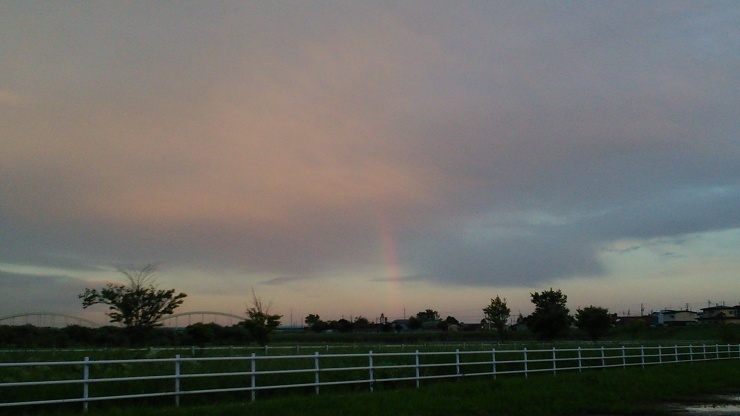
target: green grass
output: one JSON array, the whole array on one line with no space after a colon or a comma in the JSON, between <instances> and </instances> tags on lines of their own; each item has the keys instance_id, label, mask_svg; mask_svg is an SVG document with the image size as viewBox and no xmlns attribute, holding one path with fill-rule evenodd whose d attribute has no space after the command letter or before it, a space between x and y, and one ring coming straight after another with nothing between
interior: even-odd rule
<instances>
[{"instance_id":1,"label":"green grass","mask_svg":"<svg viewBox=\"0 0 740 416\"><path fill-rule=\"evenodd\" d=\"M527 379L521 376L473 379L456 382L439 382L424 384L421 389L407 388L381 391L301 396L295 395L279 398L208 405L188 405L178 408L171 406L143 407L92 407L87 415L155 416L247 415L251 416L268 415L387 415L391 413L395 416L438 415L452 416L457 415L540 415L635 414L653 415L662 414L658 404L667 401L684 400L688 397L706 393L740 392L740 359L717 362L683 363L641 368L598 370L531 376ZM57 415L79 414L80 410L70 413L49 413Z\"/></svg>"},{"instance_id":2,"label":"green grass","mask_svg":"<svg viewBox=\"0 0 740 416\"><path fill-rule=\"evenodd\" d=\"M258 355L310 355L317 351L323 356L328 350L330 354L375 353L390 352L477 351L495 349L499 352L529 348L529 360L540 358L545 360L551 355L547 350L555 346L559 349L596 346L588 341L560 341L554 344L528 341L501 344L495 340L448 339L446 343L431 339L414 344L398 344L376 345L359 342L345 344L338 342L329 344L305 343L299 347L263 349L247 346L231 347L223 349L203 349L187 347L178 349L142 349L138 350L104 349L82 351L66 350L35 351L31 350L0 351L0 362L23 362L80 360L87 355L92 360L146 358L173 358L177 353L184 357L249 356L254 352ZM159 414L184 411L183 415L197 406L208 406L208 411L199 410L208 414L258 414L265 405L264 413L297 414L320 414L316 413L294 413L296 404L288 404L286 409L278 410L282 403L307 400L305 407L320 409L326 402L330 406L340 406L335 401L363 399L369 386L365 383L338 386L322 386L320 398L311 397L313 387L257 392L257 403L244 403L250 396L249 392L182 396L183 410L172 408L173 397L111 401L104 404L92 403L91 409L102 409L100 415L115 411L122 415ZM522 374L501 378L490 387L490 381L460 382L423 381L421 390L413 390L414 381L400 381L376 383L372 400L406 400L401 397L412 397L424 403L454 396L453 405L462 406L458 401L464 401L468 414L578 414L574 413L546 413L530 407L539 402L539 398L518 398L513 394L509 407L530 409L528 413L502 413L498 407L490 411L484 401L474 405L483 410L477 413L467 407L477 401L462 386L479 394L481 388L488 395L511 383L525 383L521 388L549 389L535 383L557 384L565 380L577 386L579 381L569 381L575 374L561 372L554 378L550 371L552 363L530 363L529 370L544 370L525 381ZM33 368L9 368L0 370L0 382L79 379L83 366L68 367L43 366ZM36 400L46 398L80 397L80 385L55 385L0 390L0 401ZM667 331L645 333L642 345L695 344L702 334L710 345L716 342L709 336L715 328L661 328ZM123 364L92 366L91 376L95 378L167 374L172 374L172 362L152 364ZM171 390L172 380L154 380L145 382L131 381L91 385L91 395L96 396L142 393ZM218 361L183 363L183 373L249 371L249 362ZM375 370L375 378L411 377L414 369L392 367L413 364L410 357L378 357L374 361L375 366L383 365L390 368ZM186 390L246 386L242 375L220 378L182 379L182 388ZM67 408L77 414L83 405L77 403L68 405L27 408L0 408L0 414L38 414L43 411L58 414ZM671 372L685 364L670 364L666 366L649 366L648 370L633 369L588 370L589 374L616 374L620 376L653 373L657 367L667 368L669 380L678 376ZM421 363L445 363L453 365L423 369L421 376L454 373L454 355L425 356ZM276 360L260 361L258 371L312 368L311 359L300 361ZM329 358L321 357L321 367L367 366L367 357ZM326 372L321 375L322 382L366 378L367 370L354 370L356 374L349 372ZM372 404L353 410L331 407L323 413L374 414ZM273 375L259 375L258 385L286 383ZM489 353L467 354L462 361L476 362L489 360ZM464 366L463 373L488 372L490 364ZM595 366L600 364L599 352L584 353L584 366L588 365L587 355ZM446 409L445 403L438 403L427 411L415 413L410 409L406 414L437 414L435 409ZM312 383L313 373L293 375L300 378L289 382ZM521 364L500 364L497 371L520 370ZM721 362L738 373L740 359ZM620 340L605 340L597 346L614 347L622 345ZM496 360L521 359L520 353L505 354ZM686 392L701 392L690 374L686 379L693 388ZM558 368L575 366L575 361L558 362ZM689 367L695 371L710 363L695 363ZM567 353L559 352L558 357L575 356L575 352ZM740 392L736 382L727 384ZM449 389L448 393L434 390L438 388ZM600 396L589 393L589 400ZM219 406L210 407L211 403L225 403ZM628 363L637 363L636 359L628 359ZM138 405L155 407L138 409ZM580 377L591 377L585 371ZM274 347L287 345L277 342ZM559 408L554 401L552 409ZM616 401L615 408L623 405Z\"/></svg>"},{"instance_id":3,"label":"green grass","mask_svg":"<svg viewBox=\"0 0 740 416\"><path fill-rule=\"evenodd\" d=\"M121 378L149 376L173 376L175 364L172 360L176 351L136 350L104 350L87 352L91 357L89 372L91 379L121 379L103 383L93 383L89 386L90 398L98 397L143 394L173 391L173 378L144 380L126 380ZM479 351L479 345L470 345L466 348L434 345L414 347L422 351L419 357L421 377L444 377L448 380L456 379L458 364L462 374L488 373L492 370L491 351ZM368 380L368 356L360 354L337 355L321 353L320 357L321 383L335 382L340 384L320 386L322 394L350 394L369 390ZM294 350L282 350L281 358L271 355L256 361L257 386L270 386L313 383L315 375L313 371L315 356L301 350L302 358L291 355ZM185 360L180 363L180 374L187 376L191 374L246 373L251 369L248 350L235 348L225 354L226 350L192 350L182 356ZM392 355L373 349L374 380L401 378L407 379L373 383L376 391L406 388L415 385L414 354L403 354L391 347ZM627 358L619 358L622 350L606 348L606 361L601 358L602 349L563 350L577 345L559 344L557 369L574 368L578 366L577 355L581 355L583 368L605 364L620 367L623 363L640 366L639 350L627 350ZM0 374L0 383L58 380L80 380L84 366L78 363L64 366L40 365L29 367L6 367ZM80 397L82 385L65 383L56 385L5 387L0 391L0 402L12 402L57 399ZM242 388L250 386L250 376L246 374L213 377L183 378L180 382L181 391L209 390ZM521 345L496 348L496 369L499 374L523 371ZM527 347L528 370L540 374L552 374L552 350L541 345L531 345ZM191 404L238 401L250 396L248 391L182 395L183 403ZM61 361L72 358L79 360L80 351L59 351L49 355L42 351L28 351L24 354L14 356L15 362L26 361ZM259 401L292 395L312 393L313 386L285 389L260 390L256 393ZM656 347L645 347L646 363L668 362L676 360L670 355L674 349L665 349L659 358ZM171 405L174 399L170 397L114 401L122 406L137 404ZM113 363L97 363L102 359L133 359L167 358L164 362L141 361ZM728 357L724 349L715 354L708 348L706 358ZM369 345L363 349L353 346L345 351L337 347L338 352L367 352ZM694 359L703 359L703 349L694 350ZM197 361L187 360L188 354L198 356ZM68 404L70 409L79 409L81 404ZM283 374L263 374L271 371L283 371ZM203 357L225 357L209 361ZM456 349L460 350L459 363L455 355ZM737 357L737 349L733 348L732 356ZM679 360L688 360L685 355ZM227 359L228 355L237 359ZM295 370L307 370L300 373Z\"/></svg>"}]
</instances>

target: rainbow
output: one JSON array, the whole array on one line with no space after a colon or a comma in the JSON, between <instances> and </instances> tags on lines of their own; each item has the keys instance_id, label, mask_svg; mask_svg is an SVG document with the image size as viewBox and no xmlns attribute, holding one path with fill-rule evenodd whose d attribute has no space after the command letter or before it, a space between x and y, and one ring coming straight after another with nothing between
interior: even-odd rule
<instances>
[{"instance_id":1,"label":"rainbow","mask_svg":"<svg viewBox=\"0 0 740 416\"><path fill-rule=\"evenodd\" d=\"M403 289L401 281L402 269L399 263L397 238L394 229L385 215L379 215L379 239L382 252L384 268L384 275L387 279L386 308L389 309L383 313L390 319L399 318L403 316Z\"/></svg>"}]
</instances>

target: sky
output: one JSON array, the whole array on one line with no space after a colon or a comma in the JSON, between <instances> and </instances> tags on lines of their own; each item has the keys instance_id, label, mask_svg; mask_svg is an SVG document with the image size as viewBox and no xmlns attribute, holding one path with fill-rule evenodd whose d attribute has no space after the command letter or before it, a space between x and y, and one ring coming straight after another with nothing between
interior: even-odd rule
<instances>
[{"instance_id":1,"label":"sky","mask_svg":"<svg viewBox=\"0 0 740 416\"><path fill-rule=\"evenodd\" d=\"M740 6L736 1L559 2L460 1L315 1L180 1L0 2L0 316L47 310L106 322L104 306L83 310L77 294L123 279L115 267L159 263L158 284L189 294L179 312L208 311L243 314L254 292L289 324L300 324L308 313L326 319L410 316L429 308L466 322L478 322L492 297L505 298L514 315L531 313L530 293L555 288L566 294L571 312L590 304L633 315L665 308L698 310L712 303L740 303Z\"/></svg>"}]
</instances>

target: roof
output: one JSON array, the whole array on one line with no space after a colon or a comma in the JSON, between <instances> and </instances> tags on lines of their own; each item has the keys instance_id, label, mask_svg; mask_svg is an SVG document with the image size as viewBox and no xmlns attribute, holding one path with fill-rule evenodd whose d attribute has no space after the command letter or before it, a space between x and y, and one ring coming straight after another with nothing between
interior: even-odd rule
<instances>
[{"instance_id":1,"label":"roof","mask_svg":"<svg viewBox=\"0 0 740 416\"><path fill-rule=\"evenodd\" d=\"M739 309L740 305L736 306L714 306L705 308L701 308L702 311L724 310L730 310Z\"/></svg>"},{"instance_id":2,"label":"roof","mask_svg":"<svg viewBox=\"0 0 740 416\"><path fill-rule=\"evenodd\" d=\"M662 310L658 312L654 312L653 314L657 314L659 313L666 314L685 313L698 314L698 312L686 310Z\"/></svg>"}]
</instances>

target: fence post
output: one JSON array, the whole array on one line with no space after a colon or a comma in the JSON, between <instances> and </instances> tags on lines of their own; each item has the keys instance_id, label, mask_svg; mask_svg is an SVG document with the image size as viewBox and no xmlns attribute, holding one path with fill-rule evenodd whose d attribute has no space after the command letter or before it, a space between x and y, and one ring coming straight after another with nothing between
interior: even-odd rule
<instances>
[{"instance_id":1,"label":"fence post","mask_svg":"<svg viewBox=\"0 0 740 416\"><path fill-rule=\"evenodd\" d=\"M371 349L368 354L369 358L369 382L370 392L373 392L373 384L374 380L373 367L373 354Z\"/></svg>"},{"instance_id":2,"label":"fence post","mask_svg":"<svg viewBox=\"0 0 740 416\"><path fill-rule=\"evenodd\" d=\"M556 349L553 345L552 352L553 370L553 375L555 375L556 377L557 371L557 366L556 353Z\"/></svg>"},{"instance_id":3,"label":"fence post","mask_svg":"<svg viewBox=\"0 0 740 416\"><path fill-rule=\"evenodd\" d=\"M89 382L88 384L89 376L89 357L84 357L83 372L83 400L84 398L83 407L83 411L86 412L88 411L89 387Z\"/></svg>"},{"instance_id":4,"label":"fence post","mask_svg":"<svg viewBox=\"0 0 740 416\"><path fill-rule=\"evenodd\" d=\"M703 353L703 360L707 360L707 357L706 344L704 344L702 345Z\"/></svg>"},{"instance_id":5,"label":"fence post","mask_svg":"<svg viewBox=\"0 0 740 416\"><path fill-rule=\"evenodd\" d=\"M455 357L456 359L456 375L457 375L459 379L460 374L461 376L460 365L460 350L458 349L456 349Z\"/></svg>"},{"instance_id":6,"label":"fence post","mask_svg":"<svg viewBox=\"0 0 740 416\"><path fill-rule=\"evenodd\" d=\"M692 362L693 362L693 347L690 343L688 347L689 349L689 361Z\"/></svg>"},{"instance_id":7,"label":"fence post","mask_svg":"<svg viewBox=\"0 0 740 416\"><path fill-rule=\"evenodd\" d=\"M524 370L525 378L528 378L528 372L527 353L527 349L526 346L523 350L523 354Z\"/></svg>"},{"instance_id":8,"label":"fence post","mask_svg":"<svg viewBox=\"0 0 740 416\"><path fill-rule=\"evenodd\" d=\"M175 404L178 408L180 404L180 381L181 369L180 356L178 353L175 357Z\"/></svg>"},{"instance_id":9,"label":"fence post","mask_svg":"<svg viewBox=\"0 0 740 416\"><path fill-rule=\"evenodd\" d=\"M675 345L674 346L675 362L678 362L679 360L679 348L677 344Z\"/></svg>"},{"instance_id":10,"label":"fence post","mask_svg":"<svg viewBox=\"0 0 740 416\"><path fill-rule=\"evenodd\" d=\"M316 394L319 394L319 353L317 350L314 354L314 360L313 358L314 364L314 373L315 371L314 381L316 384Z\"/></svg>"},{"instance_id":11,"label":"fence post","mask_svg":"<svg viewBox=\"0 0 740 416\"><path fill-rule=\"evenodd\" d=\"M496 349L494 348L492 348L492 358L493 376L495 380L497 377L496 358Z\"/></svg>"},{"instance_id":12,"label":"fence post","mask_svg":"<svg viewBox=\"0 0 740 416\"><path fill-rule=\"evenodd\" d=\"M252 379L252 401L256 401L254 400L257 399L257 363L256 354L252 352L252 356L250 358L250 371L252 374L250 378Z\"/></svg>"},{"instance_id":13,"label":"fence post","mask_svg":"<svg viewBox=\"0 0 740 416\"><path fill-rule=\"evenodd\" d=\"M621 346L622 355L622 359L623 369L626 369L626 350L624 345Z\"/></svg>"},{"instance_id":14,"label":"fence post","mask_svg":"<svg viewBox=\"0 0 740 416\"><path fill-rule=\"evenodd\" d=\"M579 372L582 372L582 353L581 348L579 345L577 353L578 359L578 368Z\"/></svg>"},{"instance_id":15,"label":"fence post","mask_svg":"<svg viewBox=\"0 0 740 416\"><path fill-rule=\"evenodd\" d=\"M641 346L640 349L641 361L641 365L644 370L645 367L645 353L644 346Z\"/></svg>"},{"instance_id":16,"label":"fence post","mask_svg":"<svg viewBox=\"0 0 740 416\"><path fill-rule=\"evenodd\" d=\"M606 368L605 355L605 349L603 345L601 348L601 365L602 369L604 369Z\"/></svg>"},{"instance_id":17,"label":"fence post","mask_svg":"<svg viewBox=\"0 0 740 416\"><path fill-rule=\"evenodd\" d=\"M420 363L419 352L418 348L415 352L415 373L416 387L419 388L420 386Z\"/></svg>"}]
</instances>

